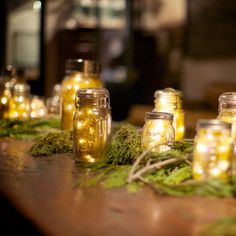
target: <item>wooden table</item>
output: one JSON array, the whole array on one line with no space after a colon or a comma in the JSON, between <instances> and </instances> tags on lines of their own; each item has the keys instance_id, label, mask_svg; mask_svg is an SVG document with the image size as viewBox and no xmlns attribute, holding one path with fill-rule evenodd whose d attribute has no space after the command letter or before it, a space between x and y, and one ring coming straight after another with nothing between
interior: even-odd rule
<instances>
[{"instance_id":1,"label":"wooden table","mask_svg":"<svg viewBox=\"0 0 236 236\"><path fill-rule=\"evenodd\" d=\"M229 198L222 199L216 198L186 197L179 198L163 196L159 196L150 189L146 188L135 194L130 194L124 189L119 189L105 190L99 187L89 188L80 188L76 185L78 182L80 171L75 166L72 158L68 155L56 155L50 158L33 158L27 152L32 143L28 141L6 139L0 141L0 192L23 216L27 218L41 231L43 235L69 236L78 235L127 236L152 235L171 236L178 235L182 236L199 235L200 230L205 223L208 223L215 219L230 215L236 214L236 200Z\"/></svg>"}]
</instances>

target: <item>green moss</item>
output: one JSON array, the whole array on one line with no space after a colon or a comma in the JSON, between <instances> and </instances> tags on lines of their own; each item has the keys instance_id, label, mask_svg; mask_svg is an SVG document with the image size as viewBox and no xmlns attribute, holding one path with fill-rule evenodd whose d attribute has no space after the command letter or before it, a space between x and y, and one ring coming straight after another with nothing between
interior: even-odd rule
<instances>
[{"instance_id":1,"label":"green moss","mask_svg":"<svg viewBox=\"0 0 236 236\"><path fill-rule=\"evenodd\" d=\"M186 166L174 169L164 180L163 178L163 183L168 184L178 184L182 182L192 178L192 169L191 167L186 165Z\"/></svg>"},{"instance_id":2,"label":"green moss","mask_svg":"<svg viewBox=\"0 0 236 236\"><path fill-rule=\"evenodd\" d=\"M230 183L226 183L219 180L210 180L202 182L193 181L177 184L166 184L162 182L154 184L153 186L155 190L159 193L174 196L202 196L207 197L211 196L222 197L232 197L234 196L234 192L233 187Z\"/></svg>"},{"instance_id":3,"label":"green moss","mask_svg":"<svg viewBox=\"0 0 236 236\"><path fill-rule=\"evenodd\" d=\"M32 146L30 150L30 154L36 157L37 156L50 156L54 154L67 153L72 153L73 149L73 139L72 132L61 131L61 132L50 133L48 134L44 137L40 139Z\"/></svg>"},{"instance_id":4,"label":"green moss","mask_svg":"<svg viewBox=\"0 0 236 236\"><path fill-rule=\"evenodd\" d=\"M141 137L139 133L134 126L130 125L122 125L117 131L112 138L105 152L104 158L103 161L108 164L113 165L125 165L133 163L133 162L138 155L140 155L141 151Z\"/></svg>"},{"instance_id":5,"label":"green moss","mask_svg":"<svg viewBox=\"0 0 236 236\"><path fill-rule=\"evenodd\" d=\"M51 131L59 128L60 126L60 120L56 118L51 118L49 119L30 119L25 121L13 120L0 120L0 137L8 137L22 139L36 139L42 136Z\"/></svg>"},{"instance_id":6,"label":"green moss","mask_svg":"<svg viewBox=\"0 0 236 236\"><path fill-rule=\"evenodd\" d=\"M142 188L143 184L141 183L139 183L133 182L129 184L128 183L126 187L128 192L131 193L136 193Z\"/></svg>"},{"instance_id":7,"label":"green moss","mask_svg":"<svg viewBox=\"0 0 236 236\"><path fill-rule=\"evenodd\" d=\"M116 188L125 186L127 182L127 179L130 168L130 166L117 166L106 178L102 183L102 186L106 188Z\"/></svg>"}]
</instances>

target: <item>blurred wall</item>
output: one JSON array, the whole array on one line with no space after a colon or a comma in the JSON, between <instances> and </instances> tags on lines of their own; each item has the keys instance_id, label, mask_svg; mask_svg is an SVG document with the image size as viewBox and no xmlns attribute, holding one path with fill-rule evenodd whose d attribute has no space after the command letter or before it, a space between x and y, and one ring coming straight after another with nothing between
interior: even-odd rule
<instances>
[{"instance_id":1,"label":"blurred wall","mask_svg":"<svg viewBox=\"0 0 236 236\"><path fill-rule=\"evenodd\" d=\"M6 44L6 2L4 1L0 1L0 20L1 24L0 31L0 66L3 66L5 63Z\"/></svg>"},{"instance_id":2,"label":"blurred wall","mask_svg":"<svg viewBox=\"0 0 236 236\"><path fill-rule=\"evenodd\" d=\"M220 59L216 60L212 59L204 60L195 60L191 58L185 58L183 65L183 75L182 84L184 92L186 99L194 101L202 101L206 99L210 92L214 89L217 94L224 92L225 89L232 90L236 90L236 59ZM217 99L215 103L218 103Z\"/></svg>"},{"instance_id":3,"label":"blurred wall","mask_svg":"<svg viewBox=\"0 0 236 236\"><path fill-rule=\"evenodd\" d=\"M185 42L185 56L183 61L182 78L182 86L186 99L196 102L203 102L209 105L210 108L216 108L218 103L218 96L222 93L228 91L236 91L236 24L236 1L232 0L188 0Z\"/></svg>"},{"instance_id":4,"label":"blurred wall","mask_svg":"<svg viewBox=\"0 0 236 236\"><path fill-rule=\"evenodd\" d=\"M30 1L22 5L8 14L8 20L7 18L8 23L7 34L7 49L6 60L7 64L13 64L19 66L28 66L37 67L39 60L39 29L40 25L39 20L40 22L39 12L37 9L33 9L34 1Z\"/></svg>"}]
</instances>

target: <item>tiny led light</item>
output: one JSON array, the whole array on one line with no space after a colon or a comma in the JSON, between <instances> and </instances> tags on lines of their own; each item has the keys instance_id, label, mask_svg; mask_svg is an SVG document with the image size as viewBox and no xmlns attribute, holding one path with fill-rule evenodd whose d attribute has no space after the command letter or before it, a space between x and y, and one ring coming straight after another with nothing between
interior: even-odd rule
<instances>
[{"instance_id":1,"label":"tiny led light","mask_svg":"<svg viewBox=\"0 0 236 236\"><path fill-rule=\"evenodd\" d=\"M6 104L7 102L7 98L3 97L1 100L2 105L3 104Z\"/></svg>"},{"instance_id":2,"label":"tiny led light","mask_svg":"<svg viewBox=\"0 0 236 236\"><path fill-rule=\"evenodd\" d=\"M198 144L197 147L198 152L200 153L204 153L208 151L208 150L207 146L202 144Z\"/></svg>"}]
</instances>

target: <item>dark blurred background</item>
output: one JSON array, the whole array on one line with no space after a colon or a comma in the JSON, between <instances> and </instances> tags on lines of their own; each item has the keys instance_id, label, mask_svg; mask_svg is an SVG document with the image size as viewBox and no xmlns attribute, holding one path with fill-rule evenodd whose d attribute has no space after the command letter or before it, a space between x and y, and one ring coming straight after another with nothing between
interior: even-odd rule
<instances>
[{"instance_id":1,"label":"dark blurred background","mask_svg":"<svg viewBox=\"0 0 236 236\"><path fill-rule=\"evenodd\" d=\"M7 64L12 64L25 69L28 81L32 88L32 93L46 96L50 96L53 86L62 81L64 74L64 66L67 58L83 58L100 60L102 64L102 71L101 78L110 92L113 119L118 121L126 119L132 123L142 125L145 111L152 110L155 90L170 87L182 90L184 94L184 104L187 117L186 121L188 126L194 127L196 119L213 117L217 116L218 96L223 92L236 90L236 1L232 0L115 0L35 0L0 0L0 66Z\"/></svg>"}]
</instances>

